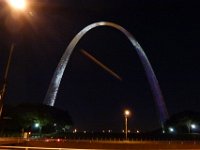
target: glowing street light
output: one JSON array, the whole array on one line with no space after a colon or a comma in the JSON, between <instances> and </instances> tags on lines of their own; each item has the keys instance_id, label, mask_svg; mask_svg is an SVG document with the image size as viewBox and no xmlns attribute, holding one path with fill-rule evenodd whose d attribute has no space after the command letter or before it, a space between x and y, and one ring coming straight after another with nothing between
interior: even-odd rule
<instances>
[{"instance_id":1,"label":"glowing street light","mask_svg":"<svg viewBox=\"0 0 200 150\"><path fill-rule=\"evenodd\" d=\"M170 127L168 128L170 133L174 133L175 131L173 127Z\"/></svg>"},{"instance_id":2,"label":"glowing street light","mask_svg":"<svg viewBox=\"0 0 200 150\"><path fill-rule=\"evenodd\" d=\"M124 114L127 118L130 114L130 111L129 110L125 110L124 113Z\"/></svg>"},{"instance_id":3,"label":"glowing street light","mask_svg":"<svg viewBox=\"0 0 200 150\"><path fill-rule=\"evenodd\" d=\"M190 123L189 129L189 133L194 133L194 131L198 128L196 124L192 123L191 125Z\"/></svg>"},{"instance_id":4,"label":"glowing street light","mask_svg":"<svg viewBox=\"0 0 200 150\"><path fill-rule=\"evenodd\" d=\"M129 110L125 110L124 112L125 122L125 138L127 141L128 126L127 128L128 124L128 119L127 119L130 115L130 111Z\"/></svg>"},{"instance_id":5,"label":"glowing street light","mask_svg":"<svg viewBox=\"0 0 200 150\"><path fill-rule=\"evenodd\" d=\"M38 123L36 123L34 124L35 128L39 128L40 126L40 124Z\"/></svg>"},{"instance_id":6,"label":"glowing street light","mask_svg":"<svg viewBox=\"0 0 200 150\"><path fill-rule=\"evenodd\" d=\"M38 122L36 122L35 124L34 122L34 126L38 131L39 129L39 134L41 137L42 126L43 125Z\"/></svg>"},{"instance_id":7,"label":"glowing street light","mask_svg":"<svg viewBox=\"0 0 200 150\"><path fill-rule=\"evenodd\" d=\"M196 124L191 124L191 129L196 129L197 128Z\"/></svg>"},{"instance_id":8,"label":"glowing street light","mask_svg":"<svg viewBox=\"0 0 200 150\"><path fill-rule=\"evenodd\" d=\"M22 10L26 9L26 6L27 4L25 0L8 0L9 5L14 9L18 10Z\"/></svg>"}]
</instances>

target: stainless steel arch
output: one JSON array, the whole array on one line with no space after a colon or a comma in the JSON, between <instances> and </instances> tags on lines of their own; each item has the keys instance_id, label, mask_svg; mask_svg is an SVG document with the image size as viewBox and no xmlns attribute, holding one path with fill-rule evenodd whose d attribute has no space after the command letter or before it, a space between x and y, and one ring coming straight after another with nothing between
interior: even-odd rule
<instances>
[{"instance_id":1,"label":"stainless steel arch","mask_svg":"<svg viewBox=\"0 0 200 150\"><path fill-rule=\"evenodd\" d=\"M164 100L157 79L150 63L147 57L142 48L132 35L125 29L119 25L111 22L107 22L101 21L103 22L99 22L93 23L87 26L80 31L72 40L66 49L55 71L48 90L45 98L43 103L47 105L54 106L56 97L59 87L64 71L69 60L70 56L79 40L90 30L96 27L103 26L107 26L112 27L120 31L124 34L126 35L126 36L135 48L136 51L142 63L148 79L149 83L151 87L152 93L154 97L158 110L161 123L163 123L167 118L168 120L168 114Z\"/></svg>"}]
</instances>

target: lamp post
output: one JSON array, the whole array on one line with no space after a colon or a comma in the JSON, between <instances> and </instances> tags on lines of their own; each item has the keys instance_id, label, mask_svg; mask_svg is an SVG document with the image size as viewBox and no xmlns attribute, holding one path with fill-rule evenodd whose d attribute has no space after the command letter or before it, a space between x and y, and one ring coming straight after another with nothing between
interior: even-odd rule
<instances>
[{"instance_id":1,"label":"lamp post","mask_svg":"<svg viewBox=\"0 0 200 150\"><path fill-rule=\"evenodd\" d=\"M7 86L7 82L8 74L9 70L12 57L13 51L15 46L14 41L11 45L11 48L10 48L8 60L6 64L6 67L4 75L2 90L1 88L0 93L0 118L2 114L2 112L4 99ZM26 8L26 1L24 0L7 0L8 5L12 8L11 9L15 10L16 11L24 11Z\"/></svg>"},{"instance_id":2,"label":"lamp post","mask_svg":"<svg viewBox=\"0 0 200 150\"><path fill-rule=\"evenodd\" d=\"M189 131L190 134L195 132L192 131L198 128L197 127L196 124L192 123L191 125L190 123L190 133Z\"/></svg>"},{"instance_id":3,"label":"lamp post","mask_svg":"<svg viewBox=\"0 0 200 150\"><path fill-rule=\"evenodd\" d=\"M41 136L42 131L42 127L41 123L38 122L34 124L34 127L38 129L40 138Z\"/></svg>"},{"instance_id":4,"label":"lamp post","mask_svg":"<svg viewBox=\"0 0 200 150\"><path fill-rule=\"evenodd\" d=\"M9 54L8 60L6 66L5 72L4 75L3 84L0 95L0 118L2 114L3 105L3 102L7 86L8 71L9 71L11 61L12 55L14 48L14 44L12 44L10 49Z\"/></svg>"},{"instance_id":5,"label":"lamp post","mask_svg":"<svg viewBox=\"0 0 200 150\"><path fill-rule=\"evenodd\" d=\"M124 112L125 122L125 138L127 141L127 137L128 125L128 118L130 115L130 111L129 110L125 110Z\"/></svg>"}]
</instances>

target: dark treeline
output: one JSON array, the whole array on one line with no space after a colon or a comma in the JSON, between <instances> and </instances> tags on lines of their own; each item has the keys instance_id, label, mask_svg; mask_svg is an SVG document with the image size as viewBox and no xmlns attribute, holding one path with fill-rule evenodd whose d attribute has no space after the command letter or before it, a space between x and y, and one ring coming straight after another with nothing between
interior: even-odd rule
<instances>
[{"instance_id":1,"label":"dark treeline","mask_svg":"<svg viewBox=\"0 0 200 150\"><path fill-rule=\"evenodd\" d=\"M1 118L0 123L1 134L10 133L20 134L23 132L30 132L34 133L47 134L61 132L66 132L69 130L73 123L71 118L66 110L62 110L55 107L39 104L31 104L25 103L15 106L5 106L3 110L3 114Z\"/></svg>"}]
</instances>

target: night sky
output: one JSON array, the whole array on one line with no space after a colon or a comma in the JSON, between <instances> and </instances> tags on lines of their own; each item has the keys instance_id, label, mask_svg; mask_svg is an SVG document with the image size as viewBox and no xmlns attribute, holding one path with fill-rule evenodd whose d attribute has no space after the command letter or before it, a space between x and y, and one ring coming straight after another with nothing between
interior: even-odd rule
<instances>
[{"instance_id":1,"label":"night sky","mask_svg":"<svg viewBox=\"0 0 200 150\"><path fill-rule=\"evenodd\" d=\"M77 33L86 26L97 21L110 21L118 24L122 26L132 33L144 50L151 63L159 82L170 115L186 110L199 111L200 103L200 90L199 86L200 82L200 61L199 56L200 14L199 5L195 1L177 0L109 0L109 2L105 0L82 0L74 2L73 0L49 0L43 1L31 0L31 5L26 13L20 14L17 17L13 18L10 11L4 2L0 0L0 76L3 81L3 73L11 43L16 43L9 72L7 93L6 94L5 103L15 105L23 102L42 103L54 72L57 65L68 44ZM142 65L133 47L124 35L115 29L108 27L98 27L87 33L77 45L72 55L61 82L60 88L57 97L55 107L68 110L74 122L74 128L81 130L99 131L109 129L119 132L123 129L124 122L123 109L128 108L132 111L132 115L129 119L129 128L133 131L137 130L148 131L160 127L156 106ZM118 74L123 79L121 81L115 78L86 57L79 50L84 49Z\"/></svg>"}]
</instances>

